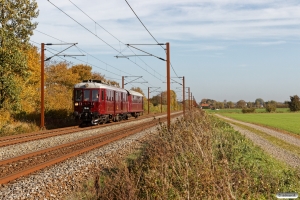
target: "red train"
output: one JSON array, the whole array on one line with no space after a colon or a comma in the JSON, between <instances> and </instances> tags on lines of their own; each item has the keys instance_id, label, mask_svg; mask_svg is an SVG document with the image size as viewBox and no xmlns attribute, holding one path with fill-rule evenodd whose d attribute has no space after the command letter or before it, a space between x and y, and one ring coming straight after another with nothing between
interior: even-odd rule
<instances>
[{"instance_id":1,"label":"red train","mask_svg":"<svg viewBox=\"0 0 300 200\"><path fill-rule=\"evenodd\" d=\"M143 95L135 91L123 89L115 87L105 84L98 80L84 80L83 82L79 83L74 86L74 114L75 118L80 120L86 124L90 123L94 125L101 124L111 121L118 121L126 119L130 117L137 117L143 114Z\"/></svg>"}]
</instances>

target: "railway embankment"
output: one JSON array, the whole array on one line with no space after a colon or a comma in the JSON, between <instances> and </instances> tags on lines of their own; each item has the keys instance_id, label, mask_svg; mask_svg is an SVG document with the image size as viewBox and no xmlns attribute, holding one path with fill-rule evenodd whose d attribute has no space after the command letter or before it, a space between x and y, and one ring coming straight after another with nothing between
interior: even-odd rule
<instances>
[{"instance_id":1,"label":"railway embankment","mask_svg":"<svg viewBox=\"0 0 300 200\"><path fill-rule=\"evenodd\" d=\"M100 172L90 177L80 186L80 190L68 196L67 199L154 199L158 198L163 199L276 199L277 192L300 192L300 178L299 171L283 162L274 158L268 154L254 142L241 133L236 131L233 126L215 117L200 111L187 113L185 120L177 120L168 131L163 125L158 129L156 134L152 134L136 149L124 159L110 157L109 166L101 168Z\"/></svg>"},{"instance_id":2,"label":"railway embankment","mask_svg":"<svg viewBox=\"0 0 300 200\"><path fill-rule=\"evenodd\" d=\"M37 171L28 176L22 177L8 183L2 184L0 190L0 199L61 199L75 190L80 186L81 182L110 163L109 158L112 157L116 158L121 157L134 148L157 129L155 128L146 129L135 134L78 156L39 171ZM33 153L75 141L88 137L101 136L108 132L122 129L124 130L134 125L139 127L143 127L142 123L148 124L154 122L163 117L155 115L154 117L147 118L139 120L128 121L124 123L109 124L104 127L100 126L83 128L79 130L67 129L74 131L68 134L64 128L63 133L53 136L52 130L43 134L32 134L20 135L22 140L29 140L24 142L13 144L20 140L19 136L12 136L5 138L1 138L0 144L7 143L11 143L11 145L7 144L2 146L0 150L2 157L0 163L5 163L7 159L14 158L17 156L25 156L29 153ZM12 163L9 167L6 163L0 166L2 175L14 173L14 170L25 165L33 165L38 161L43 161L47 155L42 155L32 159L26 159L24 162ZM31 140L32 137L38 140ZM55 157L56 155L51 156Z\"/></svg>"}]
</instances>

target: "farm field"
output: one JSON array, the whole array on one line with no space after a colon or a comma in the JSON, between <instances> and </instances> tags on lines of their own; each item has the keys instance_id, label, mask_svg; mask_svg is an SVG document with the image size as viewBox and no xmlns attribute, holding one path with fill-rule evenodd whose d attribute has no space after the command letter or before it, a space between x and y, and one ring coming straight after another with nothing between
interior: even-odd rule
<instances>
[{"instance_id":1,"label":"farm field","mask_svg":"<svg viewBox=\"0 0 300 200\"><path fill-rule=\"evenodd\" d=\"M242 109L222 109L216 110L206 109L205 111L209 113L216 113L220 114L225 113L242 113ZM289 108L277 108L275 113L290 113L290 112ZM265 108L259 108L261 109L257 109L256 108L255 113L267 113Z\"/></svg>"},{"instance_id":2,"label":"farm field","mask_svg":"<svg viewBox=\"0 0 300 200\"><path fill-rule=\"evenodd\" d=\"M286 131L300 135L300 113L293 113L289 112L283 113L255 113L247 114L239 113L219 112L218 114L238 120L266 126Z\"/></svg>"}]
</instances>

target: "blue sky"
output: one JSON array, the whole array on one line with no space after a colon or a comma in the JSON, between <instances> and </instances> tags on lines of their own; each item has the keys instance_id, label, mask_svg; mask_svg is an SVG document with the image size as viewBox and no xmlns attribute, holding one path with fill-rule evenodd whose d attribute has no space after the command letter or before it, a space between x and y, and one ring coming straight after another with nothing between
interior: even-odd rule
<instances>
[{"instance_id":1,"label":"blue sky","mask_svg":"<svg viewBox=\"0 0 300 200\"><path fill-rule=\"evenodd\" d=\"M234 0L127 0L131 6L154 37L161 43L169 42L171 49L172 77L185 76L186 82L186 87L190 87L194 97L198 102L205 97L219 101L231 101L235 102L239 100L253 101L257 98L282 102L289 99L292 95L300 95L300 2L292 0L281 1L275 0L250 0L246 1ZM117 81L121 84L121 76L140 76L144 78L135 82L149 82L147 83L134 83L126 85L128 89L134 86L142 88L146 95L148 87L162 87L158 90L166 90L166 63L154 57L146 57L114 58L121 51L123 55L144 54L133 49L129 49L123 44L152 44L156 43L138 20L127 4L125 0L96 1L88 0L73 0L69 1L51 0L36 0L39 6L40 14L36 20L39 24L31 39L33 42L42 43L78 42L78 47L86 52L84 57L64 58L74 64L81 63L87 63L93 65L93 70ZM165 58L164 50L159 46L137 46L140 48L159 57ZM177 92L178 100L182 99L182 92L178 88L182 86L173 82L170 88ZM65 54L81 54L80 50L72 46ZM80 25L58 9L54 5L58 7L82 25ZM62 50L65 46L50 46L56 50ZM89 15L92 19L83 14L76 6ZM46 50L46 56L52 56L50 52ZM126 82L134 79L127 77ZM181 79L173 79L181 83ZM153 92L151 96L157 93Z\"/></svg>"}]
</instances>

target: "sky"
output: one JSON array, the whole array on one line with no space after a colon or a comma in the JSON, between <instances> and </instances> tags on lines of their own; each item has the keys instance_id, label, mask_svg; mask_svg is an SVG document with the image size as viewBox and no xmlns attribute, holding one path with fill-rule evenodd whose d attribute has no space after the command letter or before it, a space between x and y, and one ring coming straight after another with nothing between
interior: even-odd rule
<instances>
[{"instance_id":1,"label":"sky","mask_svg":"<svg viewBox=\"0 0 300 200\"><path fill-rule=\"evenodd\" d=\"M125 0L104 0L100 1L84 0L37 0L39 12L39 16L32 21L39 22L30 42L40 48L40 43L51 43L60 45L46 46L45 55L49 57L71 46L61 44L70 43L79 43L60 54L78 56L66 57L54 57L50 60L69 62L73 65L82 63L92 66L94 72L99 72L107 78L121 83L122 76L125 76L125 88L140 87L147 96L149 87L151 97L161 91L166 91L166 62L157 58L166 59L165 46L153 45L159 43L170 43L171 73L171 89L176 92L178 101L183 99L181 77L185 76L185 86L190 88L191 93L198 103L203 99L213 99L217 101L231 101L235 102L242 100L254 102L257 98L261 98L265 101L274 100L278 102L290 101L290 96L300 95L300 6L299 0L204 0L127 0L129 6ZM133 47L140 49L153 55L149 56ZM133 45L135 44L152 44L150 45ZM133 44L130 48L125 44ZM115 56L124 56L119 59Z\"/></svg>"}]
</instances>

